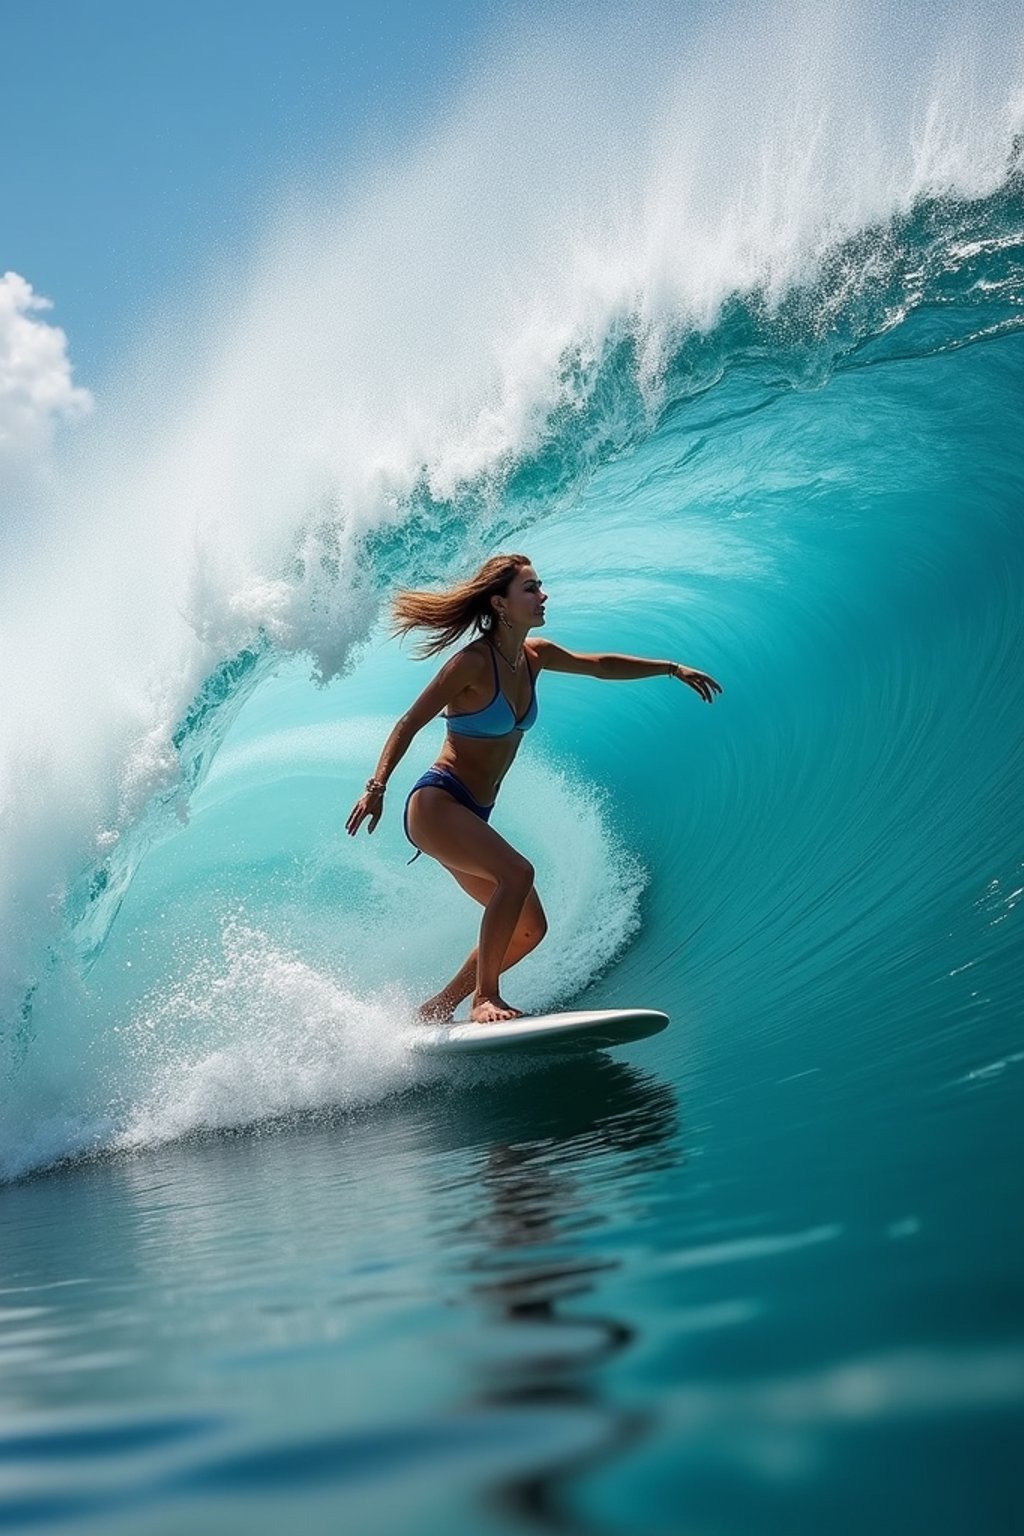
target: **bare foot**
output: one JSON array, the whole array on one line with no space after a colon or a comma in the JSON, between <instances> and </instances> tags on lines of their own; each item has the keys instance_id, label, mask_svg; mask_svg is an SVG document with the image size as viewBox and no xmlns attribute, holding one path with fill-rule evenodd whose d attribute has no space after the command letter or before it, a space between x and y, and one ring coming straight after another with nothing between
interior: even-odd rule
<instances>
[{"instance_id":1,"label":"bare foot","mask_svg":"<svg viewBox=\"0 0 1024 1536\"><path fill-rule=\"evenodd\" d=\"M470 1021L482 1023L496 1022L522 1016L522 1011L507 1004L498 994L486 996L477 995L474 999L469 1016Z\"/></svg>"}]
</instances>

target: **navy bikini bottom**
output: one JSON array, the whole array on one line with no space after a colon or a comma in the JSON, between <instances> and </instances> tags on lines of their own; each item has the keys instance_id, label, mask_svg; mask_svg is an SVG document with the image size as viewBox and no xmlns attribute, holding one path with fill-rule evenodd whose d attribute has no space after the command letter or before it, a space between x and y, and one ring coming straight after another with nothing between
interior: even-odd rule
<instances>
[{"instance_id":1,"label":"navy bikini bottom","mask_svg":"<svg viewBox=\"0 0 1024 1536\"><path fill-rule=\"evenodd\" d=\"M456 775L446 768L430 768L414 783L407 797L403 814L403 826L408 841L417 847L409 835L408 824L408 806L413 794L420 788L430 786L444 789L469 810L487 823L494 805L484 806L477 802L463 783ZM418 850L408 862L413 862L419 857L422 850Z\"/></svg>"}]
</instances>

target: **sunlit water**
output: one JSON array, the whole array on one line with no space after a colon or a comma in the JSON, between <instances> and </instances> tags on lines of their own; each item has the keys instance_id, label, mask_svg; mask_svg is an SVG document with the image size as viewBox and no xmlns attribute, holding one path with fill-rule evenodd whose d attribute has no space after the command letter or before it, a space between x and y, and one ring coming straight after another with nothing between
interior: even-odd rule
<instances>
[{"instance_id":1,"label":"sunlit water","mask_svg":"<svg viewBox=\"0 0 1024 1536\"><path fill-rule=\"evenodd\" d=\"M298 280L268 313L259 281L237 332L107 496L97 500L105 449L69 468L61 490L94 564L40 540L12 584L4 789L4 1076L0 1106L0 1527L134 1532L336 1530L641 1532L1016 1531L1023 1515L1014 1466L1024 1422L1022 1075L1024 435L1024 206L1005 97L949 85L908 33L893 56L931 83L900 116L894 107L854 146L839 84L798 177L782 152L805 121L770 73L751 84L751 123L721 153L750 196L716 206L687 94L660 97L643 224L630 249L527 197L521 263L553 291L545 219L577 254L564 311L511 304L499 326L471 280L499 259L486 243L466 256L464 339L495 346L503 373L435 394L457 359L388 332L385 362L349 341L368 416L406 368L393 420L364 443L352 386L328 386L336 436L293 399L273 441L263 433L281 357L322 385L327 362ZM347 838L343 821L393 722L430 675L387 639L383 604L396 582L435 583L500 547L528 552L550 592L548 632L566 645L678 658L713 673L725 690L711 707L666 677L625 685L543 674L538 719L502 792L493 823L532 859L551 930L504 986L524 1008L639 1004L667 1010L671 1029L616 1056L434 1067L405 1049L410 1006L452 973L472 944L479 913L434 863L408 865L400 802L442 740L429 726L394 774L386 818L373 837ZM318 299L365 279L378 230L359 204L339 244L291 231ZM459 154L488 139L492 78L450 129ZM391 218L431 197L429 154L396 180ZM557 129L555 42L530 79ZM584 192L622 168L604 141L583 156ZM850 34L869 64L893 41L866 20ZM739 68L710 48L709 77L740 91ZM380 276L415 311L421 279ZM30 598L43 580L52 600L44 630Z\"/></svg>"}]
</instances>

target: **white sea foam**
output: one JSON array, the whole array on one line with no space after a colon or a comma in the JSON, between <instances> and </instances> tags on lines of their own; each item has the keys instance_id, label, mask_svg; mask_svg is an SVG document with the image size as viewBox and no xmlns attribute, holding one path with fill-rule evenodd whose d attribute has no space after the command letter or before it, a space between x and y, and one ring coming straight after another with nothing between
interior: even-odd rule
<instances>
[{"instance_id":1,"label":"white sea foam","mask_svg":"<svg viewBox=\"0 0 1024 1536\"><path fill-rule=\"evenodd\" d=\"M125 1053L143 1090L111 1142L117 1148L150 1145L198 1129L236 1127L286 1113L329 1106L345 1108L381 1098L422 1077L422 1066L403 1042L412 1022L413 1000L396 985L369 997L279 948L253 927L237 921L225 926L220 951L193 963L177 981L146 1001L124 1031Z\"/></svg>"}]
</instances>

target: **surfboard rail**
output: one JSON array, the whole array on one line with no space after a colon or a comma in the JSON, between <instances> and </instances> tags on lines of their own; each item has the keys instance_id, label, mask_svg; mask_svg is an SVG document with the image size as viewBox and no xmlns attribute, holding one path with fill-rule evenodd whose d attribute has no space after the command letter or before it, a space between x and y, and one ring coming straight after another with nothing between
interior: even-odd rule
<instances>
[{"instance_id":1,"label":"surfboard rail","mask_svg":"<svg viewBox=\"0 0 1024 1536\"><path fill-rule=\"evenodd\" d=\"M574 1010L544 1015L531 1015L488 1025L460 1019L450 1023L417 1025L407 1038L410 1048L430 1054L478 1054L490 1052L545 1051L563 1053L614 1048L661 1032L669 1025L669 1016L661 1011L647 1008Z\"/></svg>"}]
</instances>

